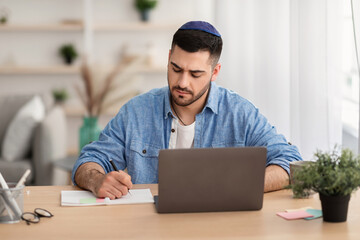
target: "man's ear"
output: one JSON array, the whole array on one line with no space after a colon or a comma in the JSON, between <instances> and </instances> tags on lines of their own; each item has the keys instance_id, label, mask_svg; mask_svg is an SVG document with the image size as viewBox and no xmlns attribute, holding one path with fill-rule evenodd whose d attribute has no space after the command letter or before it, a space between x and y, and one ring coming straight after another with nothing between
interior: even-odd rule
<instances>
[{"instance_id":1,"label":"man's ear","mask_svg":"<svg viewBox=\"0 0 360 240\"><path fill-rule=\"evenodd\" d=\"M219 73L221 68L221 64L219 63L217 63L213 70L212 74L211 81L215 81Z\"/></svg>"}]
</instances>

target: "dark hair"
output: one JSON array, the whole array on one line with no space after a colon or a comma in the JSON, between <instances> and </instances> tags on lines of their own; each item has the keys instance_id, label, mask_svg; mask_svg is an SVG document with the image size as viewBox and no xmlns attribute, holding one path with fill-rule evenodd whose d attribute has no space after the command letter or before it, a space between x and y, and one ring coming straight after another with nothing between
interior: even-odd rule
<instances>
[{"instance_id":1,"label":"dark hair","mask_svg":"<svg viewBox=\"0 0 360 240\"><path fill-rule=\"evenodd\" d=\"M180 29L174 34L172 42L172 47L171 51L173 51L175 45L188 52L206 51L210 51L210 57L212 61L212 65L213 67L217 64L221 54L222 48L222 38L206 32L199 30L186 30Z\"/></svg>"}]
</instances>

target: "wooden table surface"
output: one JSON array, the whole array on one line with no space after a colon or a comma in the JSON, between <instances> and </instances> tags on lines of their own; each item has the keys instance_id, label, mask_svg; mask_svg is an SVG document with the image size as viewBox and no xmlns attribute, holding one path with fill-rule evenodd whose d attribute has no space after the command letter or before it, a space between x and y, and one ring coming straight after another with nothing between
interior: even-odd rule
<instances>
[{"instance_id":1,"label":"wooden table surface","mask_svg":"<svg viewBox=\"0 0 360 240\"><path fill-rule=\"evenodd\" d=\"M32 211L38 207L47 209L55 215L52 219L42 218L40 223L28 225L23 221L15 224L0 224L0 240L15 239L80 239L240 239L327 239L360 239L360 191L353 195L350 201L347 223L331 223L323 222L322 218L313 220L296 220L288 221L276 216L276 212L309 206L314 208L321 209L320 201L317 194L308 199L293 199L291 190L284 190L265 194L263 209L259 211L194 213L174 214L157 214L154 204L121 205L78 207L60 207L61 190L78 190L72 186L36 186L25 188L24 197L24 211ZM134 188L150 188L153 194L157 194L157 185L134 185Z\"/></svg>"}]
</instances>

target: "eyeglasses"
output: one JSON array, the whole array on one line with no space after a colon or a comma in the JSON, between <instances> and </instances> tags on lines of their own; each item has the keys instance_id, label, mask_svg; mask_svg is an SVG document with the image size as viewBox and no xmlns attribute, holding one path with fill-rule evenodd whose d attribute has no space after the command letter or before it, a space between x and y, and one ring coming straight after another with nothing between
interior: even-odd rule
<instances>
[{"instance_id":1,"label":"eyeglasses","mask_svg":"<svg viewBox=\"0 0 360 240\"><path fill-rule=\"evenodd\" d=\"M53 217L53 214L52 214L47 210L40 208L36 208L34 211L34 213L30 212L25 212L21 215L21 219L25 221L26 221L27 225L30 225L30 223L37 223L39 222L41 217L49 218Z\"/></svg>"}]
</instances>

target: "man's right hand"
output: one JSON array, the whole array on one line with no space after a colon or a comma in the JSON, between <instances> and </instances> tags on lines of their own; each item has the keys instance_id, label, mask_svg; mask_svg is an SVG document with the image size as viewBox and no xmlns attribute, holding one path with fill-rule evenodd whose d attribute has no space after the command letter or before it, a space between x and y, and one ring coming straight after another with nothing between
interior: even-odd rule
<instances>
[{"instance_id":1,"label":"man's right hand","mask_svg":"<svg viewBox=\"0 0 360 240\"><path fill-rule=\"evenodd\" d=\"M103 174L99 174L98 183L99 184L95 184L94 189L92 190L94 194L98 197L104 197L102 198L108 197L112 200L128 194L128 190L132 188L132 184L130 175L129 175L123 171L113 171L105 175Z\"/></svg>"},{"instance_id":2,"label":"man's right hand","mask_svg":"<svg viewBox=\"0 0 360 240\"><path fill-rule=\"evenodd\" d=\"M89 190L93 192L95 196L100 197L108 197L113 200L127 194L128 190L132 188L131 176L123 171L114 171L106 174L103 168L98 164L93 162L89 162L85 163L78 168L75 175L75 180L77 185L82 188Z\"/></svg>"}]
</instances>

